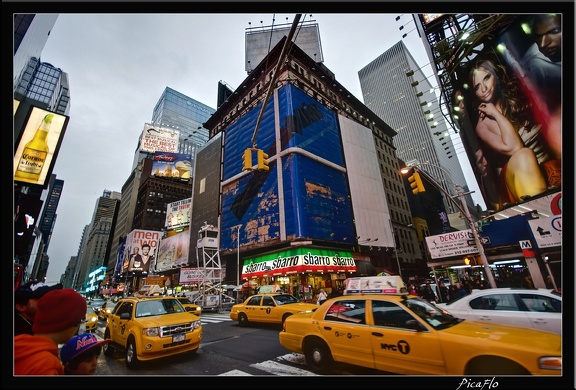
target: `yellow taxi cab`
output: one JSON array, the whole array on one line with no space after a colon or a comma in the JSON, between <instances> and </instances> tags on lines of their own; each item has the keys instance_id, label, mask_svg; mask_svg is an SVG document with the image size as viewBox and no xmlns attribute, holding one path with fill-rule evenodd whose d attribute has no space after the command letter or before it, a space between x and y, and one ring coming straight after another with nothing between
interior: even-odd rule
<instances>
[{"instance_id":1,"label":"yellow taxi cab","mask_svg":"<svg viewBox=\"0 0 576 390\"><path fill-rule=\"evenodd\" d=\"M87 305L87 307L85 319L85 328L86 332L92 332L96 330L98 322L98 316L90 305Z\"/></svg>"},{"instance_id":2,"label":"yellow taxi cab","mask_svg":"<svg viewBox=\"0 0 576 390\"><path fill-rule=\"evenodd\" d=\"M416 375L562 375L561 338L558 334L509 325L487 324L461 319L419 297L408 294L401 278L397 276L379 276L350 278L346 280L346 289L343 296L328 299L314 312L295 314L287 318L279 335L279 343L289 351L304 354L308 366L317 373L330 374L335 362L341 362L397 374Z\"/></svg>"},{"instance_id":3,"label":"yellow taxi cab","mask_svg":"<svg viewBox=\"0 0 576 390\"><path fill-rule=\"evenodd\" d=\"M297 298L290 294L284 293L264 293L251 296L241 303L235 304L231 307L229 316L231 320L238 321L239 325L244 327L251 323L257 323L282 324L286 318L296 313L315 310L320 306L310 303L300 302Z\"/></svg>"},{"instance_id":4,"label":"yellow taxi cab","mask_svg":"<svg viewBox=\"0 0 576 390\"><path fill-rule=\"evenodd\" d=\"M187 311L199 316L200 315L202 311L202 307L200 305L196 304L188 299L187 297L176 297L185 309Z\"/></svg>"},{"instance_id":5,"label":"yellow taxi cab","mask_svg":"<svg viewBox=\"0 0 576 390\"><path fill-rule=\"evenodd\" d=\"M126 365L129 369L137 367L139 361L145 361L188 352L197 352L202 338L202 325L199 317L185 310L181 303L175 297L165 296L156 296L152 297L130 297L121 299L112 312L108 316L103 339L109 339L110 343L104 344L103 349L105 355L110 356L117 350L124 353Z\"/></svg>"}]
</instances>

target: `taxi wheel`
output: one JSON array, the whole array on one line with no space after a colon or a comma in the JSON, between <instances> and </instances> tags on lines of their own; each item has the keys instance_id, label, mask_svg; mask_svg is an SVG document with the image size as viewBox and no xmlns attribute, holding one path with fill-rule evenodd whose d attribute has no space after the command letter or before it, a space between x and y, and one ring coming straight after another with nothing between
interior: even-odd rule
<instances>
[{"instance_id":1,"label":"taxi wheel","mask_svg":"<svg viewBox=\"0 0 576 390\"><path fill-rule=\"evenodd\" d=\"M245 327L248 325L248 318L246 314L244 313L239 313L238 320L240 326Z\"/></svg>"},{"instance_id":2,"label":"taxi wheel","mask_svg":"<svg viewBox=\"0 0 576 390\"><path fill-rule=\"evenodd\" d=\"M324 341L317 339L319 340L313 340L307 343L305 347L304 352L305 358L308 366L314 371L321 374L329 374L334 364L332 356L330 351L328 347Z\"/></svg>"},{"instance_id":3,"label":"taxi wheel","mask_svg":"<svg viewBox=\"0 0 576 390\"><path fill-rule=\"evenodd\" d=\"M110 347L110 342L103 344L102 349L103 351L105 356L112 356L114 352L114 349L111 345ZM106 328L104 335L104 339L110 339L110 331L107 329Z\"/></svg>"},{"instance_id":4,"label":"taxi wheel","mask_svg":"<svg viewBox=\"0 0 576 390\"><path fill-rule=\"evenodd\" d=\"M137 356L135 340L134 340L133 336L131 336L128 341L126 347L126 351L125 355L126 363L127 368L131 369L136 368L139 362Z\"/></svg>"},{"instance_id":5,"label":"taxi wheel","mask_svg":"<svg viewBox=\"0 0 576 390\"><path fill-rule=\"evenodd\" d=\"M479 357L467 364L465 375L530 375L529 371L517 363L504 358L493 356Z\"/></svg>"}]
</instances>

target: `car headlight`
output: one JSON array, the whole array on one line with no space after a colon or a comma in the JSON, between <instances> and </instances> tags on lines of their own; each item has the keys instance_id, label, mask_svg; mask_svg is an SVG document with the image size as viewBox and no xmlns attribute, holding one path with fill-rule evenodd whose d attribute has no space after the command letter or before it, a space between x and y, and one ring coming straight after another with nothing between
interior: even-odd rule
<instances>
[{"instance_id":1,"label":"car headlight","mask_svg":"<svg viewBox=\"0 0 576 390\"><path fill-rule=\"evenodd\" d=\"M159 337L160 333L160 329L158 327L155 327L151 328L147 328L143 329L143 333L145 336L152 337Z\"/></svg>"},{"instance_id":2,"label":"car headlight","mask_svg":"<svg viewBox=\"0 0 576 390\"><path fill-rule=\"evenodd\" d=\"M201 328L201 320L197 320L199 321L195 321L191 324L193 325L193 329L197 329Z\"/></svg>"}]
</instances>

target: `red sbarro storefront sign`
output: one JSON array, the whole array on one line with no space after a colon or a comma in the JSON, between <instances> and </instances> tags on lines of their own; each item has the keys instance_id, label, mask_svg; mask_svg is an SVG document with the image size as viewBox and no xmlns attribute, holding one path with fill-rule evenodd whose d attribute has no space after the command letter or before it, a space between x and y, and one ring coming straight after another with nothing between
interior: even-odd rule
<instances>
[{"instance_id":1,"label":"red sbarro storefront sign","mask_svg":"<svg viewBox=\"0 0 576 390\"><path fill-rule=\"evenodd\" d=\"M290 250L245 260L242 269L242 278L249 278L279 275L283 275L297 273L317 273L356 272L356 267L355 262L350 252L342 251L326 250L311 248L296 248Z\"/></svg>"}]
</instances>

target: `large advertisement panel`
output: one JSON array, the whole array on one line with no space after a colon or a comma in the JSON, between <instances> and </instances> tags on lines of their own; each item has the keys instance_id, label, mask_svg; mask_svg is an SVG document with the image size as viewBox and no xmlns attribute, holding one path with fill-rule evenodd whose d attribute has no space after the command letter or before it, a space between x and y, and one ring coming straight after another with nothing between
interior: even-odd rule
<instances>
[{"instance_id":1,"label":"large advertisement panel","mask_svg":"<svg viewBox=\"0 0 576 390\"><path fill-rule=\"evenodd\" d=\"M149 124L145 124L141 139L140 149L152 153L158 151L169 152L174 153L178 151L178 144L180 133L179 131L170 128L166 128Z\"/></svg>"},{"instance_id":2,"label":"large advertisement panel","mask_svg":"<svg viewBox=\"0 0 576 390\"><path fill-rule=\"evenodd\" d=\"M191 197L168 204L167 208L165 224L166 229L170 230L175 229L182 228L189 225L190 223L192 201Z\"/></svg>"},{"instance_id":3,"label":"large advertisement panel","mask_svg":"<svg viewBox=\"0 0 576 390\"><path fill-rule=\"evenodd\" d=\"M124 272L147 273L150 271L155 269L156 253L160 242L161 232L155 231L135 229L127 235L125 246L125 251L122 270Z\"/></svg>"},{"instance_id":4,"label":"large advertisement panel","mask_svg":"<svg viewBox=\"0 0 576 390\"><path fill-rule=\"evenodd\" d=\"M168 152L155 152L153 157L152 172L154 176L180 179L183 181L189 181L191 177L191 155L189 154L174 153Z\"/></svg>"},{"instance_id":5,"label":"large advertisement panel","mask_svg":"<svg viewBox=\"0 0 576 390\"><path fill-rule=\"evenodd\" d=\"M487 206L491 210L498 211L519 203L523 203L552 189L561 189L562 142L561 138L562 78L562 22L560 14L531 14L519 16L511 23L496 31L487 31L483 40L478 41L478 48L482 48L481 52L465 64L456 69L456 79L460 81L453 87L452 108L460 130L460 135Z\"/></svg>"},{"instance_id":6,"label":"large advertisement panel","mask_svg":"<svg viewBox=\"0 0 576 390\"><path fill-rule=\"evenodd\" d=\"M156 271L161 272L179 266L187 264L188 260L190 241L190 231L188 230L172 236L162 239L159 246L158 255L158 259L156 265Z\"/></svg>"},{"instance_id":7,"label":"large advertisement panel","mask_svg":"<svg viewBox=\"0 0 576 390\"><path fill-rule=\"evenodd\" d=\"M52 172L56 157L58 153L65 131L66 126L69 118L37 107L32 106L31 108L15 152L13 167L14 181L35 185L45 186Z\"/></svg>"}]
</instances>

